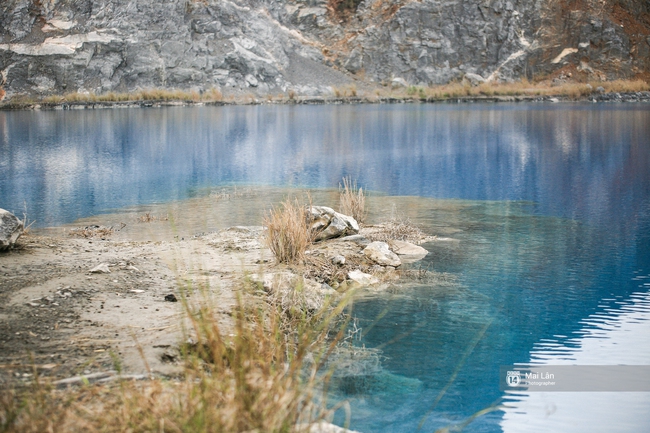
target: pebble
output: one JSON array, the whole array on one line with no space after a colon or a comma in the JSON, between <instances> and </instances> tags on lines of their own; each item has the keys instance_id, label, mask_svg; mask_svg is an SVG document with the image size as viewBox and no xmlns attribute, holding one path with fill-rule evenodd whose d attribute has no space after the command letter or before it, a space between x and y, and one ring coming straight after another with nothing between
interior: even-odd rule
<instances>
[{"instance_id":1,"label":"pebble","mask_svg":"<svg viewBox=\"0 0 650 433\"><path fill-rule=\"evenodd\" d=\"M177 302L177 299L175 295L173 294L169 294L164 297L164 299L165 301L170 302Z\"/></svg>"},{"instance_id":2,"label":"pebble","mask_svg":"<svg viewBox=\"0 0 650 433\"><path fill-rule=\"evenodd\" d=\"M109 265L105 263L102 263L93 268L88 272L92 273L110 273Z\"/></svg>"}]
</instances>

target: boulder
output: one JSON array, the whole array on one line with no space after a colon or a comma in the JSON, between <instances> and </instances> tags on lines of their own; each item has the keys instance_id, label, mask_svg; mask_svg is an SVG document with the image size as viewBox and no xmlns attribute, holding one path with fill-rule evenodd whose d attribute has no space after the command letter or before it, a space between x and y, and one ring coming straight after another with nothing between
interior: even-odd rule
<instances>
[{"instance_id":1,"label":"boulder","mask_svg":"<svg viewBox=\"0 0 650 433\"><path fill-rule=\"evenodd\" d=\"M422 255L424 256L428 254L428 251L422 247L406 241L398 240L390 240L389 245L391 250L398 255L405 255L409 256L414 255Z\"/></svg>"},{"instance_id":2,"label":"boulder","mask_svg":"<svg viewBox=\"0 0 650 433\"><path fill-rule=\"evenodd\" d=\"M413 244L409 242L398 240L390 240L389 245L391 250L398 255L402 263L410 263L418 261L425 257L429 253L426 249L420 246Z\"/></svg>"},{"instance_id":3,"label":"boulder","mask_svg":"<svg viewBox=\"0 0 650 433\"><path fill-rule=\"evenodd\" d=\"M359 226L356 220L349 216L339 213L328 207L322 206L313 206L310 208L311 226L312 232L316 233L314 240L318 242L329 239L356 234L359 232Z\"/></svg>"},{"instance_id":4,"label":"boulder","mask_svg":"<svg viewBox=\"0 0 650 433\"><path fill-rule=\"evenodd\" d=\"M384 242L375 241L371 243L363 250L363 254L368 258L374 262L380 265L385 266L390 266L397 267L401 265L401 261L399 257L394 253L390 250L388 244Z\"/></svg>"},{"instance_id":5,"label":"boulder","mask_svg":"<svg viewBox=\"0 0 650 433\"><path fill-rule=\"evenodd\" d=\"M484 78L480 75L472 73L466 73L464 77L464 78L470 85L474 87L486 82L485 78Z\"/></svg>"},{"instance_id":6,"label":"boulder","mask_svg":"<svg viewBox=\"0 0 650 433\"><path fill-rule=\"evenodd\" d=\"M351 280L356 283L362 286L367 286L376 284L380 281L375 277L365 273L360 270L355 270L349 272L347 276L349 280Z\"/></svg>"},{"instance_id":7,"label":"boulder","mask_svg":"<svg viewBox=\"0 0 650 433\"><path fill-rule=\"evenodd\" d=\"M24 228L23 222L11 213L3 209L0 209L0 251L12 248L15 244L18 238L23 234Z\"/></svg>"}]
</instances>

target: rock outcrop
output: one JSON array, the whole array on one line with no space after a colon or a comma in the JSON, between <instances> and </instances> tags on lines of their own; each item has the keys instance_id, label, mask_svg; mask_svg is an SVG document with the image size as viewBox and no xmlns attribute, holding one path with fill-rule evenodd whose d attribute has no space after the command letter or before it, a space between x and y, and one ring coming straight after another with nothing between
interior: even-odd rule
<instances>
[{"instance_id":1,"label":"rock outcrop","mask_svg":"<svg viewBox=\"0 0 650 433\"><path fill-rule=\"evenodd\" d=\"M11 213L3 209L0 209L0 251L6 250L14 246L18 238L22 235L24 228L23 222Z\"/></svg>"},{"instance_id":2,"label":"rock outcrop","mask_svg":"<svg viewBox=\"0 0 650 433\"><path fill-rule=\"evenodd\" d=\"M315 242L357 234L359 231L359 226L356 220L349 216L339 213L328 207L324 206L313 206L310 208L311 228L312 232L315 233L314 238Z\"/></svg>"},{"instance_id":3,"label":"rock outcrop","mask_svg":"<svg viewBox=\"0 0 650 433\"><path fill-rule=\"evenodd\" d=\"M372 0L345 2L331 0L111 0L4 0L0 5L0 98L21 95L41 96L74 92L124 92L150 88L175 88L193 91L249 92L253 94L274 94L291 91L306 95L333 94L335 87L370 84L399 85L429 85L464 79L475 85L487 81L506 81L552 75L602 79L648 77L650 73L650 3L644 0L525 1L521 0L452 0L444 2L429 0Z\"/></svg>"}]
</instances>

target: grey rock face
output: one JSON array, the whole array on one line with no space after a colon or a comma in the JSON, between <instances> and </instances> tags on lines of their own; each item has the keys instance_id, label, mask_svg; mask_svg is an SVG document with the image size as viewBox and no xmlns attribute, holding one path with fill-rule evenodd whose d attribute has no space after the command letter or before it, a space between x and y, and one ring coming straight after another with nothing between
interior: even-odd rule
<instances>
[{"instance_id":1,"label":"grey rock face","mask_svg":"<svg viewBox=\"0 0 650 433\"><path fill-rule=\"evenodd\" d=\"M21 93L41 95L81 92L105 93L111 91L123 92L151 88L176 88L201 91L213 88L259 91L263 93L284 92L289 89L307 85L316 93L331 92L330 84L320 79L327 73L331 81L350 82L350 78L323 65L320 50L306 42L298 32L285 27L270 15L262 3L253 1L145 0L80 0L75 2L52 0L34 10L33 2L25 0L11 0L0 7L0 82L9 97ZM289 80L285 71L304 69L309 66L313 71Z\"/></svg>"},{"instance_id":2,"label":"grey rock face","mask_svg":"<svg viewBox=\"0 0 650 433\"><path fill-rule=\"evenodd\" d=\"M633 23L628 30L613 14L613 0L604 0L610 7L595 7L587 0L581 11L558 8L553 0L484 0L415 1L407 0L365 0L343 17L328 8L328 0L51 0L5 0L0 3L0 85L9 98L17 94L44 95L74 92L120 92L151 88L176 88L201 92L212 88L266 94L293 90L308 95L332 94L332 86L343 86L359 80L397 86L438 84L465 78L473 84L481 81L507 81L551 73L568 65L595 79L627 78L650 70L650 40L646 23L633 18L650 12L649 2L642 0L617 1L617 7L625 8Z\"/></svg>"},{"instance_id":3,"label":"grey rock face","mask_svg":"<svg viewBox=\"0 0 650 433\"><path fill-rule=\"evenodd\" d=\"M24 229L23 222L11 213L3 209L0 209L0 251L6 250L14 246L17 240L22 234Z\"/></svg>"}]
</instances>

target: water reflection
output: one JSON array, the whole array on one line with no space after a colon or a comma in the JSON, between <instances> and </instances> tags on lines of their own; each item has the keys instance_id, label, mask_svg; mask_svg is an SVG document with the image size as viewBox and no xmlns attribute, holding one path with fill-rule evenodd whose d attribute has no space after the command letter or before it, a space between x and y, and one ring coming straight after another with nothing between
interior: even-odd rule
<instances>
[{"instance_id":1,"label":"water reflection","mask_svg":"<svg viewBox=\"0 0 650 433\"><path fill-rule=\"evenodd\" d=\"M285 195L287 186L334 188L343 176L350 175L366 188L384 193L370 198L370 220L381 220L393 212L406 215L433 234L452 239L426 245L430 252L422 266L455 276L454 284L414 283L387 292L367 294L356 302L354 315L366 330L382 315L360 343L384 350L382 389L349 395L353 408L353 428L367 432L412 432L424 420L425 431L458 424L504 397L498 386L499 366L530 361L531 355L575 358L592 341L583 334L600 317L607 324L625 323L626 307L641 291L637 278L650 271L650 170L650 107L646 105L573 105L453 105L282 107L211 107L65 112L0 112L0 206L21 213L24 208L42 226L64 224L111 209L128 207L129 222L145 211L173 216L174 228L144 235L168 239L237 224L260 224L262 211ZM465 431L499 431L520 426L519 414L493 412L473 421ZM213 195L225 184L255 185L256 193L222 201ZM647 348L647 332L631 326L630 340ZM634 349L626 353L636 362L650 364L648 353ZM139 236L156 225L130 224L131 236ZM323 189L318 203L336 204L335 194ZM101 224L114 217L117 226L127 213L95 218ZM534 416L524 399L510 403ZM647 310L634 310L645 318L638 323L647 323ZM620 335L611 328L602 337Z\"/></svg>"},{"instance_id":2,"label":"water reflection","mask_svg":"<svg viewBox=\"0 0 650 433\"><path fill-rule=\"evenodd\" d=\"M525 394L511 394L506 401L501 426L504 432L536 432L559 431L584 432L602 431L637 432L641 426L650 426L650 392L536 392ZM531 352L530 363L536 365L646 365L650 358L650 294L646 291L632 293L627 300L618 302L618 308L614 309L604 306L603 311L592 315L585 319L583 328L575 332L576 336L545 340L537 342ZM606 299L604 304L608 304L614 299ZM595 376L594 381L601 379Z\"/></svg>"},{"instance_id":3,"label":"water reflection","mask_svg":"<svg viewBox=\"0 0 650 433\"><path fill-rule=\"evenodd\" d=\"M119 207L189 198L200 188L233 183L281 186L335 187L344 175L350 175L369 188L389 194L486 200L529 200L537 202L541 213L584 219L608 217L635 210L640 196L647 195L647 169L650 157L645 145L650 134L650 106L535 105L463 106L439 105L367 106L265 107L213 107L27 112L0 112L0 196L3 206L20 213L25 206L41 226L63 223Z\"/></svg>"}]
</instances>

